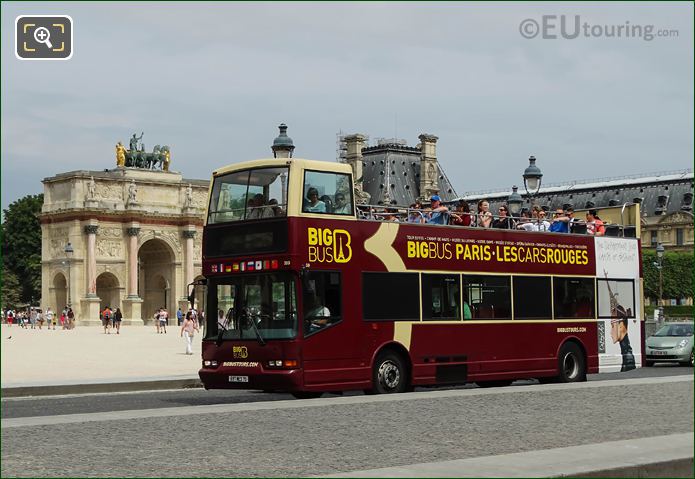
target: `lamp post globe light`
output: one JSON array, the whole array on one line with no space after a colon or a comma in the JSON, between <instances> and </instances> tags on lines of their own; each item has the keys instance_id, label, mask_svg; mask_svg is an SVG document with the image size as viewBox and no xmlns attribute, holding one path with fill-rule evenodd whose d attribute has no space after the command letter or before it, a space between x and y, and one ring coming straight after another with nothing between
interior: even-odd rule
<instances>
[{"instance_id":1,"label":"lamp post globe light","mask_svg":"<svg viewBox=\"0 0 695 479\"><path fill-rule=\"evenodd\" d=\"M660 323L664 319L662 302L663 300L663 276L662 272L663 268L663 258L665 249L661 243L657 243L656 252L658 261L655 265L659 272L659 294L658 303L659 319Z\"/></svg>"},{"instance_id":2,"label":"lamp post globe light","mask_svg":"<svg viewBox=\"0 0 695 479\"><path fill-rule=\"evenodd\" d=\"M518 192L518 188L515 184L512 188L512 192L507 199L507 203L512 217L518 217L522 207L523 202L523 198L521 196Z\"/></svg>"},{"instance_id":3,"label":"lamp post globe light","mask_svg":"<svg viewBox=\"0 0 695 479\"><path fill-rule=\"evenodd\" d=\"M532 198L537 195L540 189L542 177L543 175L539 167L537 167L535 163L537 159L533 156L529 156L529 165L524 171L523 177L524 179L524 184L527 194Z\"/></svg>"},{"instance_id":4,"label":"lamp post globe light","mask_svg":"<svg viewBox=\"0 0 695 479\"><path fill-rule=\"evenodd\" d=\"M67 286L67 307L71 307L72 302L71 301L70 286L71 280L70 267L71 265L70 260L74 251L74 250L70 242L68 242L64 250L67 260L68 271ZM55 307L60 308L60 304Z\"/></svg>"}]
</instances>

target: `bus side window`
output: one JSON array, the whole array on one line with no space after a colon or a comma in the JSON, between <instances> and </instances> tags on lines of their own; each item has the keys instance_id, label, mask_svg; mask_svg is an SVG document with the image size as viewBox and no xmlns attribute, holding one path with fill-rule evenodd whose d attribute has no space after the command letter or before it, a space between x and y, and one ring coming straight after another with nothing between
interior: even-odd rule
<instances>
[{"instance_id":1,"label":"bus side window","mask_svg":"<svg viewBox=\"0 0 695 479\"><path fill-rule=\"evenodd\" d=\"M470 301L473 319L511 319L511 299L510 276L464 275L464 298Z\"/></svg>"},{"instance_id":2,"label":"bus side window","mask_svg":"<svg viewBox=\"0 0 695 479\"><path fill-rule=\"evenodd\" d=\"M303 299L304 321L304 335L306 336L322 330L331 325L338 323L341 319L341 288L340 273L336 272L314 272L305 272L307 276L304 282Z\"/></svg>"}]
</instances>

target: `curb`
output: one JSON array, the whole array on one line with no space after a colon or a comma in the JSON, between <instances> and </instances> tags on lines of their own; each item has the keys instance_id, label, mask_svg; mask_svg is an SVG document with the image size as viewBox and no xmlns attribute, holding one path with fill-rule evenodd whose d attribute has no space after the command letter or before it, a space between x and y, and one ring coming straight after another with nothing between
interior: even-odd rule
<instances>
[{"instance_id":1,"label":"curb","mask_svg":"<svg viewBox=\"0 0 695 479\"><path fill-rule=\"evenodd\" d=\"M611 469L602 469L583 473L576 476L583 478L622 478L626 477L645 478L689 478L693 477L694 459L692 456L688 458L675 459L667 461L646 463L630 466Z\"/></svg>"},{"instance_id":2,"label":"curb","mask_svg":"<svg viewBox=\"0 0 695 479\"><path fill-rule=\"evenodd\" d=\"M4 398L12 398L38 396L96 393L121 392L147 391L154 390L177 389L202 388L202 382L197 378L187 378L185 379L171 379L127 382L72 384L45 385L12 387L2 388L0 395Z\"/></svg>"}]
</instances>

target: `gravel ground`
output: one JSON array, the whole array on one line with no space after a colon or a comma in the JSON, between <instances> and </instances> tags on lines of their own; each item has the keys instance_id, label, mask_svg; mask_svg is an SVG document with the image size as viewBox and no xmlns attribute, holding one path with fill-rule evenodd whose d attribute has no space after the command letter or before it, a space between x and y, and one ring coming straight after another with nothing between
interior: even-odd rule
<instances>
[{"instance_id":1,"label":"gravel ground","mask_svg":"<svg viewBox=\"0 0 695 479\"><path fill-rule=\"evenodd\" d=\"M266 477L319 475L346 471L438 461L688 432L693 431L693 382L688 381L664 384L618 385L587 389L529 392L344 405L198 415L191 417L152 418L2 429L2 476L168 476L229 476Z\"/></svg>"}]
</instances>

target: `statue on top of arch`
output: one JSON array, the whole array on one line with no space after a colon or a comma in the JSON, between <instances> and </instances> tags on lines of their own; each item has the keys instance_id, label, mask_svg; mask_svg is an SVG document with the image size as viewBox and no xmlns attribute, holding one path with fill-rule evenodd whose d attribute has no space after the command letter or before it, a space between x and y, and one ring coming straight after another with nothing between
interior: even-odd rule
<instances>
[{"instance_id":1,"label":"statue on top of arch","mask_svg":"<svg viewBox=\"0 0 695 479\"><path fill-rule=\"evenodd\" d=\"M134 133L130 139L129 144L130 148L128 149L119 141L116 145L116 161L117 167L122 168L160 169L163 171L169 171L170 161L170 150L168 145L161 146L157 144L151 153L145 152L145 147L141 140L144 135L143 131L139 137Z\"/></svg>"}]
</instances>

